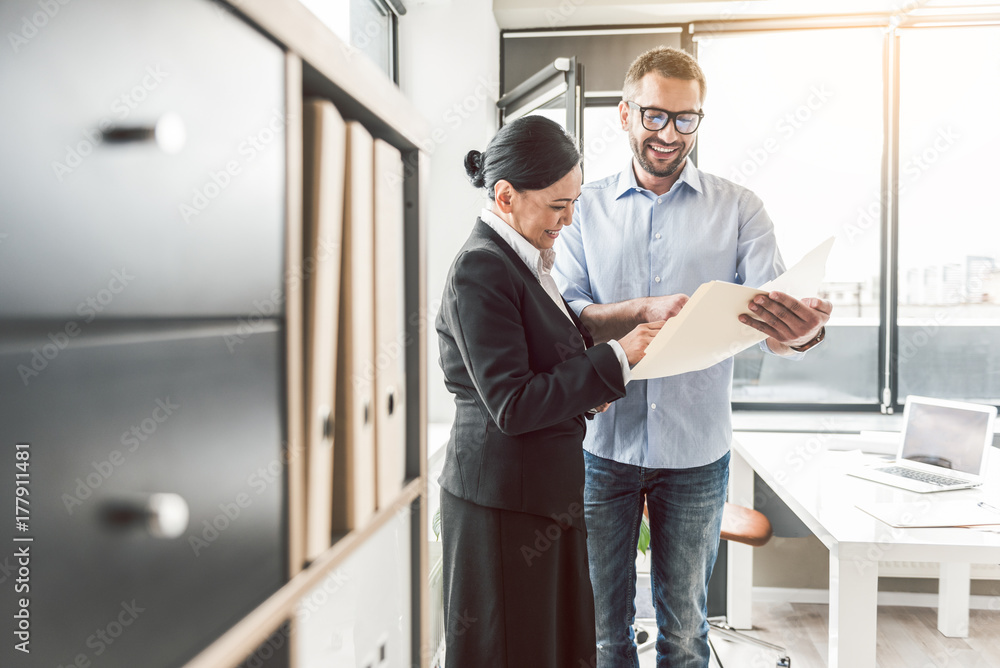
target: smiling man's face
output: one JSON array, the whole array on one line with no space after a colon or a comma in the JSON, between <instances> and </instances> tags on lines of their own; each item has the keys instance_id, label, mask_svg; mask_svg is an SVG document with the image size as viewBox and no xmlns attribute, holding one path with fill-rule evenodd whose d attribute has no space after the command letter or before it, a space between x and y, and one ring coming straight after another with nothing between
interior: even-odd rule
<instances>
[{"instance_id":1,"label":"smiling man's face","mask_svg":"<svg viewBox=\"0 0 1000 668\"><path fill-rule=\"evenodd\" d=\"M696 142L697 132L689 135L678 134L672 121L659 131L649 131L643 126L639 109L622 102L619 106L623 127L627 130L636 165L654 178L675 180ZM696 112L701 110L701 93L698 81L664 77L657 73L649 72L641 79L639 88L632 101L641 107L651 107L672 112Z\"/></svg>"}]
</instances>

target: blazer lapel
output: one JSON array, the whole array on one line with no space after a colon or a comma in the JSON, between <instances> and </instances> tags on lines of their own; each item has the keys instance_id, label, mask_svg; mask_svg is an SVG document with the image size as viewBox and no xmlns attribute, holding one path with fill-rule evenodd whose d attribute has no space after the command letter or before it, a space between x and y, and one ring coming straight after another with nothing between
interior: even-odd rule
<instances>
[{"instance_id":1,"label":"blazer lapel","mask_svg":"<svg viewBox=\"0 0 1000 668\"><path fill-rule=\"evenodd\" d=\"M522 259L505 240L488 225L480 219L477 219L476 232L482 237L490 240L503 251L522 274L530 289L536 291L536 295L545 302L550 303L553 308L560 312L559 317L564 319L565 316L554 302ZM567 311L574 325L583 338L587 349L594 345L591 335L567 302L563 299Z\"/></svg>"}]
</instances>

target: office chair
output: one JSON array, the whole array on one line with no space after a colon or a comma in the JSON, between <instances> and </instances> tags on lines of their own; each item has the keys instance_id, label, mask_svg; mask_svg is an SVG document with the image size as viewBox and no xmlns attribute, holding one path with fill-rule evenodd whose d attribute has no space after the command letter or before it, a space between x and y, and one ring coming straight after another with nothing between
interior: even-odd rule
<instances>
[{"instance_id":1,"label":"office chair","mask_svg":"<svg viewBox=\"0 0 1000 668\"><path fill-rule=\"evenodd\" d=\"M766 544L772 536L772 527L766 516L755 510L727 502L724 508L720 537L724 540L742 543L756 547ZM725 668L720 659L712 641L712 632L729 640L755 646L774 651L778 656L776 660L776 668L791 668L791 661L785 648L753 638L738 631L727 623L725 617L712 617L708 619L710 627L709 644L713 655L720 668ZM655 637L637 622L651 622L655 629L655 620L635 620L634 633L639 653L655 647ZM644 508L644 515L648 518L648 509Z\"/></svg>"}]
</instances>

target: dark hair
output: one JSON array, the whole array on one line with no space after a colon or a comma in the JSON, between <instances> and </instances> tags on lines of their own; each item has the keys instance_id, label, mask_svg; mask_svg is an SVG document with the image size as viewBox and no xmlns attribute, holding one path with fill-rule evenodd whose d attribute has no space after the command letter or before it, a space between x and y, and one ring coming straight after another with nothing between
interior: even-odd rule
<instances>
[{"instance_id":1,"label":"dark hair","mask_svg":"<svg viewBox=\"0 0 1000 668\"><path fill-rule=\"evenodd\" d=\"M526 116L517 119L501 128L491 141L484 152L473 150L468 152L464 161L465 168L471 183L478 188L488 188L490 199L494 198L494 186L501 179L509 182L518 191L543 189L557 182L581 162L581 157L575 141L560 125L542 116Z\"/></svg>"}]
</instances>

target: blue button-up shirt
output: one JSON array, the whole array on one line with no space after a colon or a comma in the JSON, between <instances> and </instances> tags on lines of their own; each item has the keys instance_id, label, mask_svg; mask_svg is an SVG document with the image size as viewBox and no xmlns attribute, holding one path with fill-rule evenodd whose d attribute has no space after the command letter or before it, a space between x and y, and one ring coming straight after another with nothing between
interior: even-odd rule
<instances>
[{"instance_id":1,"label":"blue button-up shirt","mask_svg":"<svg viewBox=\"0 0 1000 668\"><path fill-rule=\"evenodd\" d=\"M583 186L571 226L563 229L557 242L557 257L553 274L568 303L578 314L591 304L608 304L641 297L692 294L701 284L715 279L757 287L784 272L771 221L756 194L727 180L698 170L689 159L669 193L658 196L637 184L630 159L629 166L619 174ZM615 402L589 425L583 448L599 457L648 468L690 468L714 462L729 450L731 438L731 398L733 358L707 369L659 379L630 381L626 397Z\"/></svg>"}]
</instances>

